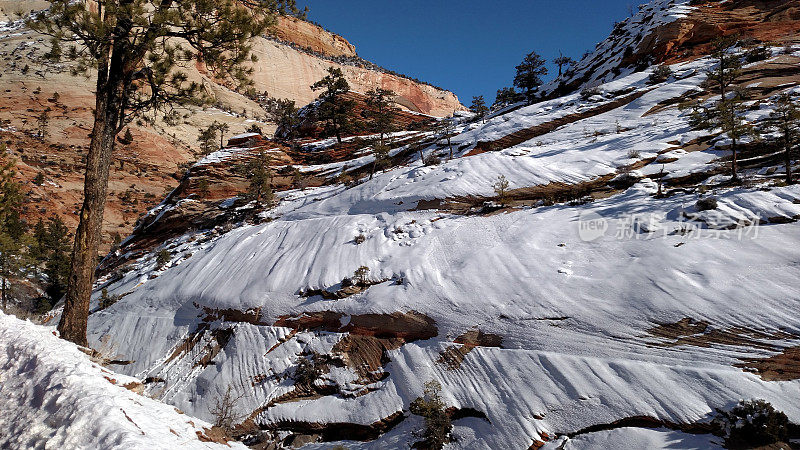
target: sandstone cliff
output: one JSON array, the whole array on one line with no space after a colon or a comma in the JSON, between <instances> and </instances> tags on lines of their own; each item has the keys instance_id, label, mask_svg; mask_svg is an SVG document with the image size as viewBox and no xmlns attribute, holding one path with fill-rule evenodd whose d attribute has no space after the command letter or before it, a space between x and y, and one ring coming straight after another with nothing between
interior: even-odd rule
<instances>
[{"instance_id":1,"label":"sandstone cliff","mask_svg":"<svg viewBox=\"0 0 800 450\"><path fill-rule=\"evenodd\" d=\"M49 62L44 56L50 47L46 37L26 29L16 18L16 14L44 8L48 2L37 0L10 1L0 0L0 87L4 100L0 105L0 136L7 144L11 155L17 162L19 176L29 200L25 215L30 222L58 214L71 229L75 227L82 197L82 162L87 148L92 120L94 80L70 76L68 64ZM190 78L201 81L217 100L214 108L181 110L178 120L164 121L163 113L147 115L155 122L135 122L131 126L135 142L118 148L109 188L110 192L104 227L104 249L108 248L115 234L126 236L139 216L177 185L186 166L198 158L197 131L215 121L229 124L228 138L255 123L268 133L275 128L264 121L266 115L256 102L209 77L201 68L189 67L187 71ZM293 18L282 18L269 35L255 40L254 49L259 58L254 75L256 91L280 98L289 98L302 106L314 100L316 95L309 87L324 76L327 68L332 65L342 68L355 91L365 92L378 86L398 92L398 103L409 110L425 114L443 116L464 109L454 94L380 69L358 57L354 46L345 39L309 22ZM42 140L35 138L37 116L49 107L48 137ZM46 178L44 184L36 185L31 181L40 173Z\"/></svg>"},{"instance_id":2,"label":"sandstone cliff","mask_svg":"<svg viewBox=\"0 0 800 450\"><path fill-rule=\"evenodd\" d=\"M309 87L326 75L326 69L331 66L341 68L354 91L363 93L374 88L392 89L398 96L398 103L409 110L440 117L465 109L456 96L451 92L383 70L357 57L355 47L343 38L327 31L316 25L293 18L286 18L281 20L273 32L275 39L259 38L254 43L254 52L259 58L254 75L255 87L258 92L266 92L272 97L293 99L300 105L308 104L318 96Z\"/></svg>"}]
</instances>

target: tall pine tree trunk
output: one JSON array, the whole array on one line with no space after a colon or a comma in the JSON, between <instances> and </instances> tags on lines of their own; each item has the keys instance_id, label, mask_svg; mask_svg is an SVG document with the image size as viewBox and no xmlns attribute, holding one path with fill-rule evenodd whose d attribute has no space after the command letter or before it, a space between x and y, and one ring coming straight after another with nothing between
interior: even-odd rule
<instances>
[{"instance_id":1,"label":"tall pine tree trunk","mask_svg":"<svg viewBox=\"0 0 800 450\"><path fill-rule=\"evenodd\" d=\"M123 104L123 78L125 46L124 38L115 43L113 54L99 61L94 124L86 164L84 187L84 199L76 232L63 312L58 327L61 337L82 346L88 346L87 329L90 302L101 235L104 210L107 194L109 173L116 136L118 131Z\"/></svg>"}]
</instances>

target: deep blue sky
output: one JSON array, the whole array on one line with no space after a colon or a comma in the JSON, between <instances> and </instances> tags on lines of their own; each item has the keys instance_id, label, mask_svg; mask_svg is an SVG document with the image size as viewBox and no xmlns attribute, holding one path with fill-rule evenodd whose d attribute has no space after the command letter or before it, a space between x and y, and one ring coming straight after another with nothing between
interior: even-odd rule
<instances>
[{"instance_id":1,"label":"deep blue sky","mask_svg":"<svg viewBox=\"0 0 800 450\"><path fill-rule=\"evenodd\" d=\"M557 56L560 49L566 55L578 59L584 52L609 35L614 21L620 21L629 15L629 8L646 0L427 0L298 0L298 4L311 7L309 18L347 39L355 45L360 56L389 69L412 76L453 91L468 105L473 95L484 95L490 104L498 88L511 85L515 67L529 51L535 50L549 60Z\"/></svg>"}]
</instances>

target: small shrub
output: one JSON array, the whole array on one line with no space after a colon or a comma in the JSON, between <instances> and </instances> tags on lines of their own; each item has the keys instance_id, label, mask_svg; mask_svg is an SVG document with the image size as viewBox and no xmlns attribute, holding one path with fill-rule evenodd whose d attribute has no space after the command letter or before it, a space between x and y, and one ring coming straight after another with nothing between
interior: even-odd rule
<instances>
[{"instance_id":1,"label":"small shrub","mask_svg":"<svg viewBox=\"0 0 800 450\"><path fill-rule=\"evenodd\" d=\"M447 414L445 404L440 395L441 390L441 386L437 381L433 380L425 384L424 395L414 400L410 405L410 410L412 414L422 416L425 420L425 428L422 433L424 441L425 448L440 450L451 440L450 436L452 429L452 424L449 415Z\"/></svg>"},{"instance_id":2,"label":"small shrub","mask_svg":"<svg viewBox=\"0 0 800 450\"><path fill-rule=\"evenodd\" d=\"M508 195L509 183L504 175L499 175L497 180L493 186L493 189L501 205L505 205Z\"/></svg>"},{"instance_id":3,"label":"small shrub","mask_svg":"<svg viewBox=\"0 0 800 450\"><path fill-rule=\"evenodd\" d=\"M216 396L212 405L208 408L209 412L214 418L214 425L229 434L233 431L235 425L245 417L240 411L239 405L240 401L243 397L243 394L239 394L234 391L231 386L228 386L224 394Z\"/></svg>"},{"instance_id":4,"label":"small shrub","mask_svg":"<svg viewBox=\"0 0 800 450\"><path fill-rule=\"evenodd\" d=\"M749 400L740 402L730 411L723 411L717 410L718 414L712 422L717 430L717 434L725 438L726 448L750 448L770 445L779 442L787 442L789 422L787 416L782 412L776 411L771 404L763 400Z\"/></svg>"},{"instance_id":5,"label":"small shrub","mask_svg":"<svg viewBox=\"0 0 800 450\"><path fill-rule=\"evenodd\" d=\"M99 302L99 309L103 310L115 304L119 300L119 296L110 295L107 288L103 288Z\"/></svg>"},{"instance_id":6,"label":"small shrub","mask_svg":"<svg viewBox=\"0 0 800 450\"><path fill-rule=\"evenodd\" d=\"M426 158L425 159L424 164L427 166L433 166L437 165L441 163L441 159L436 155L431 155Z\"/></svg>"},{"instance_id":7,"label":"small shrub","mask_svg":"<svg viewBox=\"0 0 800 450\"><path fill-rule=\"evenodd\" d=\"M708 196L710 197L704 197L697 201L695 206L698 211L707 211L717 209L718 205L717 199L714 197Z\"/></svg>"},{"instance_id":8,"label":"small shrub","mask_svg":"<svg viewBox=\"0 0 800 450\"><path fill-rule=\"evenodd\" d=\"M112 237L112 249L117 249L120 247L122 240L121 235L117 232L115 232Z\"/></svg>"},{"instance_id":9,"label":"small shrub","mask_svg":"<svg viewBox=\"0 0 800 450\"><path fill-rule=\"evenodd\" d=\"M771 51L768 47L764 46L759 46L749 50L745 53L744 58L746 62L751 63L767 60L772 56Z\"/></svg>"},{"instance_id":10,"label":"small shrub","mask_svg":"<svg viewBox=\"0 0 800 450\"><path fill-rule=\"evenodd\" d=\"M641 155L639 151L635 149L630 149L627 153L628 160L629 159L640 159L641 157Z\"/></svg>"},{"instance_id":11,"label":"small shrub","mask_svg":"<svg viewBox=\"0 0 800 450\"><path fill-rule=\"evenodd\" d=\"M366 285L369 280L369 276L370 270L367 266L362 266L355 270L353 277L352 276L351 281L356 285Z\"/></svg>"},{"instance_id":12,"label":"small shrub","mask_svg":"<svg viewBox=\"0 0 800 450\"><path fill-rule=\"evenodd\" d=\"M167 249L162 249L157 253L156 262L156 268L161 269L167 264L171 261L171 254Z\"/></svg>"},{"instance_id":13,"label":"small shrub","mask_svg":"<svg viewBox=\"0 0 800 450\"><path fill-rule=\"evenodd\" d=\"M321 370L315 363L315 362L307 358L301 358L295 370L294 377L295 383L298 385L309 387L318 379L321 374Z\"/></svg>"},{"instance_id":14,"label":"small shrub","mask_svg":"<svg viewBox=\"0 0 800 450\"><path fill-rule=\"evenodd\" d=\"M366 241L366 237L364 234L360 234L356 236L353 241L356 245L359 245L365 242Z\"/></svg>"},{"instance_id":15,"label":"small shrub","mask_svg":"<svg viewBox=\"0 0 800 450\"><path fill-rule=\"evenodd\" d=\"M45 177L43 173L44 172L38 172L36 176L33 181L34 184L38 186L41 186L45 181Z\"/></svg>"},{"instance_id":16,"label":"small shrub","mask_svg":"<svg viewBox=\"0 0 800 450\"><path fill-rule=\"evenodd\" d=\"M587 100L594 96L598 95L602 95L602 90L598 87L587 87L580 92L580 96L582 100Z\"/></svg>"},{"instance_id":17,"label":"small shrub","mask_svg":"<svg viewBox=\"0 0 800 450\"><path fill-rule=\"evenodd\" d=\"M658 65L649 76L649 84L656 84L664 82L674 75L674 73L669 65Z\"/></svg>"},{"instance_id":18,"label":"small shrub","mask_svg":"<svg viewBox=\"0 0 800 450\"><path fill-rule=\"evenodd\" d=\"M134 139L132 134L130 130L130 128L128 128L121 139L119 141L125 145L128 145L132 143Z\"/></svg>"}]
</instances>

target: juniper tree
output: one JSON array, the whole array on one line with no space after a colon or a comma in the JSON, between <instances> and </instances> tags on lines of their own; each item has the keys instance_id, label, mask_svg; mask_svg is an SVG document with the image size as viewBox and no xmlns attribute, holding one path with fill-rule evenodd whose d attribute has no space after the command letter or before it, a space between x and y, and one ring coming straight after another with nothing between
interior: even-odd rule
<instances>
[{"instance_id":1,"label":"juniper tree","mask_svg":"<svg viewBox=\"0 0 800 450\"><path fill-rule=\"evenodd\" d=\"M542 77L547 75L548 71L545 65L545 61L535 51L528 54L520 65L516 66L516 75L514 79L514 85L524 91L526 97L530 102L534 99L536 89L543 84Z\"/></svg>"},{"instance_id":2,"label":"juniper tree","mask_svg":"<svg viewBox=\"0 0 800 450\"><path fill-rule=\"evenodd\" d=\"M355 102L344 98L344 94L350 91L350 87L343 74L342 70L338 68L330 67L327 69L328 75L311 86L312 91L323 91L319 97L320 102L317 113L320 118L326 122L325 131L327 134L336 136L338 144L342 144L342 134L350 130L352 123L350 117L355 106Z\"/></svg>"},{"instance_id":3,"label":"juniper tree","mask_svg":"<svg viewBox=\"0 0 800 450\"><path fill-rule=\"evenodd\" d=\"M121 246L122 240L120 233L116 232L112 234L112 250L117 250Z\"/></svg>"},{"instance_id":4,"label":"juniper tree","mask_svg":"<svg viewBox=\"0 0 800 450\"><path fill-rule=\"evenodd\" d=\"M87 345L86 330L95 264L99 246L110 165L117 135L135 117L144 111L156 109L166 110L173 104L197 104L206 99L199 83L190 81L181 67L199 63L218 79L228 80L240 87L247 87L252 70L247 64L252 61L250 39L263 33L274 23L277 14L297 12L294 0L120 0L108 2L51 0L49 9L32 15L28 23L34 29L70 46L65 56L74 61L73 74L96 74L94 121L86 164L83 204L76 233L64 310L58 328L62 337L81 345Z\"/></svg>"},{"instance_id":5,"label":"juniper tree","mask_svg":"<svg viewBox=\"0 0 800 450\"><path fill-rule=\"evenodd\" d=\"M369 109L366 113L367 118L369 119L372 130L380 135L380 146L386 146L385 139L386 135L394 131L394 127L393 123L397 110L393 105L395 94L393 91L380 88L370 90L367 94L366 103Z\"/></svg>"},{"instance_id":6,"label":"juniper tree","mask_svg":"<svg viewBox=\"0 0 800 450\"><path fill-rule=\"evenodd\" d=\"M470 111L474 113L478 119L484 119L489 111L489 108L487 107L483 96L474 96L470 107Z\"/></svg>"},{"instance_id":7,"label":"juniper tree","mask_svg":"<svg viewBox=\"0 0 800 450\"><path fill-rule=\"evenodd\" d=\"M800 141L800 107L795 99L789 94L784 94L779 97L774 110L764 122L764 128L778 132L778 136L774 141L780 145L784 152L786 176L786 180L787 184L793 184L792 161L792 153Z\"/></svg>"},{"instance_id":8,"label":"juniper tree","mask_svg":"<svg viewBox=\"0 0 800 450\"><path fill-rule=\"evenodd\" d=\"M263 131L259 125L254 123L253 122L245 131L248 133L257 133L255 134L263 135Z\"/></svg>"}]
</instances>

